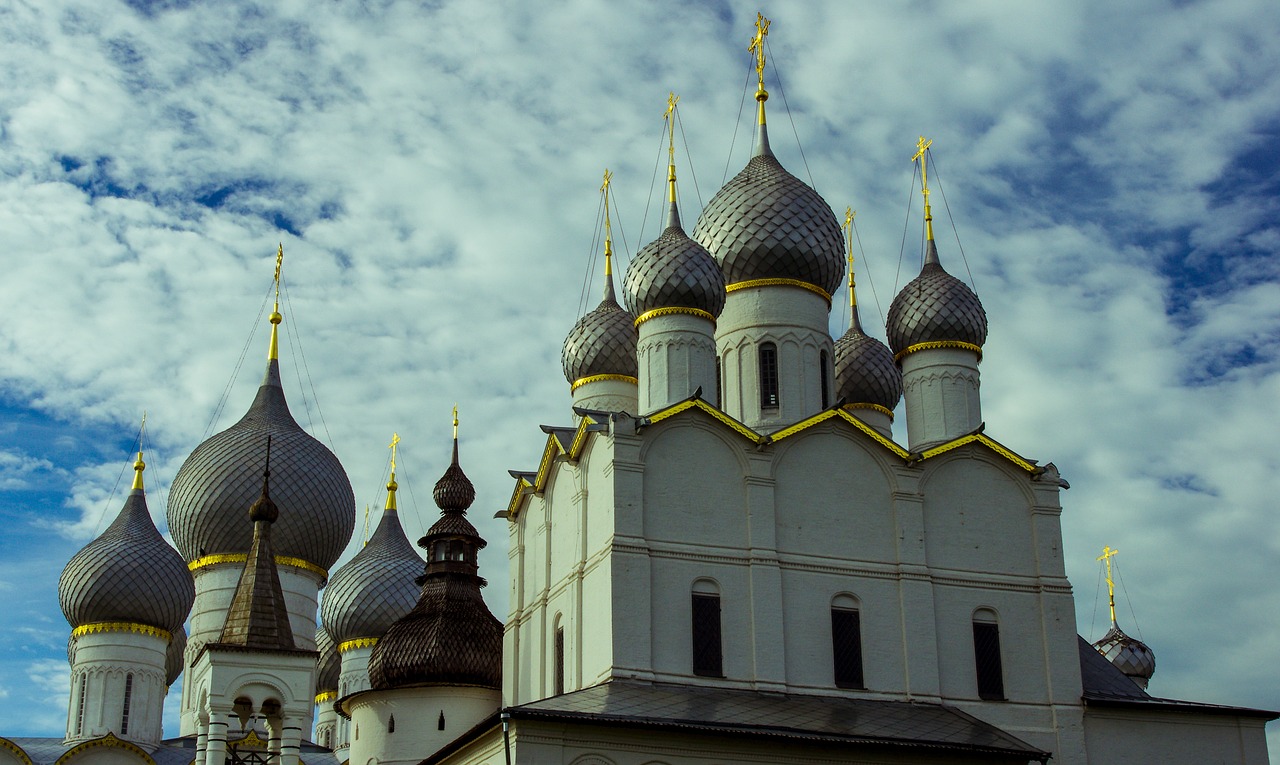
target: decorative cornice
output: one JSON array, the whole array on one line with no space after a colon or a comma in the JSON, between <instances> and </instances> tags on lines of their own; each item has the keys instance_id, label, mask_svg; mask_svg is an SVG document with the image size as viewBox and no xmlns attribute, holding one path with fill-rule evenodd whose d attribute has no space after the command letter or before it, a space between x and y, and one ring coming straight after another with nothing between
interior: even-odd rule
<instances>
[{"instance_id":1,"label":"decorative cornice","mask_svg":"<svg viewBox=\"0 0 1280 765\"><path fill-rule=\"evenodd\" d=\"M90 634L124 632L139 634L161 638L167 641L171 639L172 635L169 631L145 624L129 622L99 622L79 626L72 631L71 636L75 638Z\"/></svg>"},{"instance_id":2,"label":"decorative cornice","mask_svg":"<svg viewBox=\"0 0 1280 765\"><path fill-rule=\"evenodd\" d=\"M858 403L844 404L842 408L849 411L861 409L866 409L882 413L888 416L892 422L894 418L893 411L876 403Z\"/></svg>"},{"instance_id":3,"label":"decorative cornice","mask_svg":"<svg viewBox=\"0 0 1280 765\"><path fill-rule=\"evenodd\" d=\"M600 374L580 378L572 383L571 388L571 392L575 391L580 387L594 382L611 381L623 382L638 385L638 378L633 376L617 374Z\"/></svg>"},{"instance_id":4,"label":"decorative cornice","mask_svg":"<svg viewBox=\"0 0 1280 765\"><path fill-rule=\"evenodd\" d=\"M744 289L777 286L788 286L797 287L814 293L820 296L830 305L832 298L831 294L816 285L800 280L785 278L764 278L732 283L726 286L726 292L730 293Z\"/></svg>"},{"instance_id":5,"label":"decorative cornice","mask_svg":"<svg viewBox=\"0 0 1280 765\"><path fill-rule=\"evenodd\" d=\"M33 765L33 761L21 747L4 737L0 737L0 749L6 750L12 753L18 760L26 765Z\"/></svg>"},{"instance_id":6,"label":"decorative cornice","mask_svg":"<svg viewBox=\"0 0 1280 765\"><path fill-rule=\"evenodd\" d=\"M105 736L82 743L73 747L60 756L53 765L64 765L85 750L102 747L125 749L139 757L148 765L156 765L155 760L142 748L131 742L117 738L113 733L108 732Z\"/></svg>"},{"instance_id":7,"label":"decorative cornice","mask_svg":"<svg viewBox=\"0 0 1280 765\"><path fill-rule=\"evenodd\" d=\"M839 418L861 431L900 458L906 459L911 455L908 451L884 436L858 418L845 408L826 410L770 435L770 440L776 442L833 418Z\"/></svg>"},{"instance_id":8,"label":"decorative cornice","mask_svg":"<svg viewBox=\"0 0 1280 765\"><path fill-rule=\"evenodd\" d=\"M338 645L337 650L340 655L350 650L361 648L371 647L377 644L380 639L376 637L365 637L344 641Z\"/></svg>"},{"instance_id":9,"label":"decorative cornice","mask_svg":"<svg viewBox=\"0 0 1280 765\"><path fill-rule=\"evenodd\" d=\"M637 327L651 319L671 315L687 315L704 318L708 320L714 324L716 320L715 316L708 312L697 308L679 307L662 307L647 311L636 318L633 324Z\"/></svg>"},{"instance_id":10,"label":"decorative cornice","mask_svg":"<svg viewBox=\"0 0 1280 765\"><path fill-rule=\"evenodd\" d=\"M910 354L921 351L939 349L959 349L972 351L977 354L979 364L982 359L982 347L974 344L961 341L931 341L911 345L894 355L894 360L898 361Z\"/></svg>"},{"instance_id":11,"label":"decorative cornice","mask_svg":"<svg viewBox=\"0 0 1280 765\"><path fill-rule=\"evenodd\" d=\"M1029 473L1034 473L1038 470L1035 465L1006 447L983 434L969 434L927 450L919 456L919 460L923 461L971 443L980 443Z\"/></svg>"},{"instance_id":12,"label":"decorative cornice","mask_svg":"<svg viewBox=\"0 0 1280 765\"><path fill-rule=\"evenodd\" d=\"M247 560L247 553L218 553L203 556L188 563L189 570L194 572L202 568L226 563L233 564L244 564ZM326 580L328 576L327 570L301 558L286 556L274 556L276 564L300 569L311 572Z\"/></svg>"},{"instance_id":13,"label":"decorative cornice","mask_svg":"<svg viewBox=\"0 0 1280 765\"><path fill-rule=\"evenodd\" d=\"M320 705L337 698L337 694L336 691L325 691L316 695L314 699L314 705Z\"/></svg>"}]
</instances>

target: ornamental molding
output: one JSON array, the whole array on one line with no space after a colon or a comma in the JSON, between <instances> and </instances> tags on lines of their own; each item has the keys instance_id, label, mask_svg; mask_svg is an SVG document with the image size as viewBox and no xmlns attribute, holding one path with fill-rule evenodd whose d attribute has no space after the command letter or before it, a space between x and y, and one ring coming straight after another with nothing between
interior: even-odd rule
<instances>
[{"instance_id":1,"label":"ornamental molding","mask_svg":"<svg viewBox=\"0 0 1280 765\"><path fill-rule=\"evenodd\" d=\"M571 384L571 392L575 391L580 387L593 383L607 381L615 381L638 385L638 378L633 376L617 374L600 374L580 378Z\"/></svg>"},{"instance_id":2,"label":"ornamental molding","mask_svg":"<svg viewBox=\"0 0 1280 765\"><path fill-rule=\"evenodd\" d=\"M932 341L913 344L894 355L895 362L900 362L906 355L922 351L940 349L953 349L968 350L977 354L977 362L981 363L983 353L981 346L963 341Z\"/></svg>"},{"instance_id":3,"label":"ornamental molding","mask_svg":"<svg viewBox=\"0 0 1280 765\"><path fill-rule=\"evenodd\" d=\"M333 700L337 698L337 694L336 691L326 691L316 695L314 699L314 705L320 705Z\"/></svg>"},{"instance_id":4,"label":"ornamental molding","mask_svg":"<svg viewBox=\"0 0 1280 765\"><path fill-rule=\"evenodd\" d=\"M172 633L166 630L145 624L129 622L99 622L79 626L72 630L72 638L77 638L91 634L125 632L161 638L167 642L172 639Z\"/></svg>"},{"instance_id":5,"label":"ornamental molding","mask_svg":"<svg viewBox=\"0 0 1280 765\"><path fill-rule=\"evenodd\" d=\"M117 738L113 733L108 732L105 736L82 743L71 748L55 761L54 765L64 765L81 753L87 750L103 747L124 749L139 757L148 765L156 765L155 760L142 748L131 742Z\"/></svg>"},{"instance_id":6,"label":"ornamental molding","mask_svg":"<svg viewBox=\"0 0 1280 765\"><path fill-rule=\"evenodd\" d=\"M818 295L824 299L830 307L832 297L830 293L816 285L800 280L785 278L764 278L737 282L726 285L726 293L732 293L736 291L747 289L780 286L798 287Z\"/></svg>"},{"instance_id":7,"label":"ornamental molding","mask_svg":"<svg viewBox=\"0 0 1280 765\"><path fill-rule=\"evenodd\" d=\"M200 557L188 563L189 570L194 573L201 569L222 564L244 564L248 559L247 553L217 553ZM273 556L276 564L304 570L320 576L322 580L327 580L328 576L327 570L304 559L290 556Z\"/></svg>"},{"instance_id":8,"label":"ornamental molding","mask_svg":"<svg viewBox=\"0 0 1280 765\"><path fill-rule=\"evenodd\" d=\"M364 637L350 640L344 641L338 645L337 650L340 655L348 651L362 648L373 647L379 642L379 638L375 637Z\"/></svg>"},{"instance_id":9,"label":"ornamental molding","mask_svg":"<svg viewBox=\"0 0 1280 765\"><path fill-rule=\"evenodd\" d=\"M877 404L876 403L858 403L844 404L842 408L848 411L863 409L875 411L888 416L891 422L895 419L893 411L883 406Z\"/></svg>"},{"instance_id":10,"label":"ornamental molding","mask_svg":"<svg viewBox=\"0 0 1280 765\"><path fill-rule=\"evenodd\" d=\"M638 328L644 323L652 319L672 315L686 315L703 318L709 321L714 325L716 321L716 317L710 313L702 309L683 307L676 307L662 307L650 310L643 313L635 319L634 324Z\"/></svg>"},{"instance_id":11,"label":"ornamental molding","mask_svg":"<svg viewBox=\"0 0 1280 765\"><path fill-rule=\"evenodd\" d=\"M0 749L11 752L18 760L26 765L34 765L32 760L22 748L8 739L0 736Z\"/></svg>"}]
</instances>

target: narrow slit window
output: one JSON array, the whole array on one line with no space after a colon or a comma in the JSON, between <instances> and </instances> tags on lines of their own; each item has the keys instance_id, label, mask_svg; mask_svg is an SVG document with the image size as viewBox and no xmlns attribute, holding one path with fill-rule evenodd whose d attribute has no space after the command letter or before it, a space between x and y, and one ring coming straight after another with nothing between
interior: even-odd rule
<instances>
[{"instance_id":1,"label":"narrow slit window","mask_svg":"<svg viewBox=\"0 0 1280 765\"><path fill-rule=\"evenodd\" d=\"M831 612L832 641L835 685L840 688L864 689L863 664L861 650L860 615L857 609L833 607Z\"/></svg>"},{"instance_id":2,"label":"narrow slit window","mask_svg":"<svg viewBox=\"0 0 1280 765\"><path fill-rule=\"evenodd\" d=\"M128 732L133 680L133 674L129 672L126 676L123 703L120 735L126 735Z\"/></svg>"},{"instance_id":3,"label":"narrow slit window","mask_svg":"<svg viewBox=\"0 0 1280 765\"><path fill-rule=\"evenodd\" d=\"M396 724L395 720L394 715L390 715L388 723L388 733L394 733L396 729Z\"/></svg>"},{"instance_id":4,"label":"narrow slit window","mask_svg":"<svg viewBox=\"0 0 1280 765\"><path fill-rule=\"evenodd\" d=\"M554 691L555 695L562 695L565 691L565 652L564 631L563 627L557 627L555 631L554 642Z\"/></svg>"},{"instance_id":5,"label":"narrow slit window","mask_svg":"<svg viewBox=\"0 0 1280 765\"><path fill-rule=\"evenodd\" d=\"M1005 698L1003 680L999 632L999 625L994 622L974 620L973 625L975 660L978 694L980 698L990 700L1001 700Z\"/></svg>"},{"instance_id":6,"label":"narrow slit window","mask_svg":"<svg viewBox=\"0 0 1280 765\"><path fill-rule=\"evenodd\" d=\"M716 405L724 409L723 390L723 375L721 359L717 356L716 361Z\"/></svg>"},{"instance_id":7,"label":"narrow slit window","mask_svg":"<svg viewBox=\"0 0 1280 765\"><path fill-rule=\"evenodd\" d=\"M821 393L821 405L824 410L830 406L830 388L828 368L829 362L828 353L824 350L820 352L820 369L819 369Z\"/></svg>"},{"instance_id":8,"label":"narrow slit window","mask_svg":"<svg viewBox=\"0 0 1280 765\"><path fill-rule=\"evenodd\" d=\"M692 627L693 673L700 676L723 677L722 647L721 640L721 608L719 596L714 594L692 593Z\"/></svg>"},{"instance_id":9,"label":"narrow slit window","mask_svg":"<svg viewBox=\"0 0 1280 765\"><path fill-rule=\"evenodd\" d=\"M759 348L759 364L761 407L767 409L777 408L779 404L779 387L777 349L774 343L763 343Z\"/></svg>"},{"instance_id":10,"label":"narrow slit window","mask_svg":"<svg viewBox=\"0 0 1280 765\"><path fill-rule=\"evenodd\" d=\"M75 729L77 736L83 732L83 724L85 707L87 692L88 676L86 674L81 676L79 697L77 707L77 715Z\"/></svg>"}]
</instances>

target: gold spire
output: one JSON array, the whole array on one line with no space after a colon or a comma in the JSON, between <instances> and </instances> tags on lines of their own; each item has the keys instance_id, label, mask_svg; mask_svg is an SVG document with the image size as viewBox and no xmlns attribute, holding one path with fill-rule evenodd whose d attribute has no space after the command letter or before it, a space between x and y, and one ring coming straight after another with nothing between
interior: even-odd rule
<instances>
[{"instance_id":1,"label":"gold spire","mask_svg":"<svg viewBox=\"0 0 1280 765\"><path fill-rule=\"evenodd\" d=\"M145 469L145 464L143 459L142 442L143 433L145 432L146 414L144 410L139 433L139 446L138 455L134 465L135 474L131 490L144 490L143 477L143 472Z\"/></svg>"},{"instance_id":2,"label":"gold spire","mask_svg":"<svg viewBox=\"0 0 1280 765\"><path fill-rule=\"evenodd\" d=\"M912 161L920 160L922 181L922 191L924 199L924 205L927 241L934 241L931 210L929 199L930 194L927 183L927 158L926 153L933 142L920 135L917 145L917 153L912 157Z\"/></svg>"},{"instance_id":3,"label":"gold spire","mask_svg":"<svg viewBox=\"0 0 1280 765\"><path fill-rule=\"evenodd\" d=\"M1103 554L1095 560L1105 561L1106 569L1106 581L1108 586L1110 614L1112 625L1117 626L1115 610L1114 583L1112 577L1112 569L1111 558L1117 554L1118 550L1113 549L1108 546L1104 546Z\"/></svg>"},{"instance_id":4,"label":"gold spire","mask_svg":"<svg viewBox=\"0 0 1280 765\"><path fill-rule=\"evenodd\" d=\"M279 302L281 271L283 258L283 245L279 243L274 276L275 288L275 299L273 311L269 318L272 326L268 360L278 360L278 326L283 318L279 310Z\"/></svg>"},{"instance_id":5,"label":"gold spire","mask_svg":"<svg viewBox=\"0 0 1280 765\"><path fill-rule=\"evenodd\" d=\"M851 309L856 310L856 301L854 267L854 259L852 249L853 238L852 231L852 225L857 213L847 206L845 220L842 227L845 231L846 235L848 275L848 281L849 303Z\"/></svg>"},{"instance_id":6,"label":"gold spire","mask_svg":"<svg viewBox=\"0 0 1280 765\"><path fill-rule=\"evenodd\" d=\"M456 442L458 438L458 427L459 423L458 418L458 408L456 403L453 408L452 426L453 428L453 440Z\"/></svg>"},{"instance_id":7,"label":"gold spire","mask_svg":"<svg viewBox=\"0 0 1280 765\"><path fill-rule=\"evenodd\" d=\"M369 521L371 509L369 504L366 503L362 536L362 547L368 544L368 535Z\"/></svg>"},{"instance_id":8,"label":"gold spire","mask_svg":"<svg viewBox=\"0 0 1280 765\"><path fill-rule=\"evenodd\" d=\"M771 22L758 12L755 25L756 31L749 46L748 50L756 55L756 68L758 76L758 88L755 97L759 104L758 110L760 126L766 124L765 111L765 101L769 98L764 86L764 73L766 60L765 47L765 39L768 35L769 27Z\"/></svg>"},{"instance_id":9,"label":"gold spire","mask_svg":"<svg viewBox=\"0 0 1280 765\"><path fill-rule=\"evenodd\" d=\"M605 240L604 244L605 264L605 272L606 280L611 280L612 270L611 223L609 205L609 191L612 174L606 167L604 173L601 191L604 196L605 220Z\"/></svg>"},{"instance_id":10,"label":"gold spire","mask_svg":"<svg viewBox=\"0 0 1280 765\"><path fill-rule=\"evenodd\" d=\"M664 118L667 123L669 135L669 172L668 176L669 190L669 203L675 204L676 200L676 174L674 158L674 112L680 98L670 91Z\"/></svg>"},{"instance_id":11,"label":"gold spire","mask_svg":"<svg viewBox=\"0 0 1280 765\"><path fill-rule=\"evenodd\" d=\"M390 477L387 486L388 495L386 501L385 510L392 511L397 510L396 497L396 493L398 486L396 479L396 460L398 444L401 440L397 433L393 433L393 438L388 448L391 450L390 469Z\"/></svg>"}]
</instances>

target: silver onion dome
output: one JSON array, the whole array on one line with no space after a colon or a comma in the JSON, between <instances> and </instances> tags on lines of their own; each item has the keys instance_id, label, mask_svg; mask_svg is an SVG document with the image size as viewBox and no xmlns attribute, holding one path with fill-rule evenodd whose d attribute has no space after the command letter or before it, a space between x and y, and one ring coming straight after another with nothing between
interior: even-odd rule
<instances>
[{"instance_id":1,"label":"silver onion dome","mask_svg":"<svg viewBox=\"0 0 1280 765\"><path fill-rule=\"evenodd\" d=\"M171 633L171 638L166 651L165 671L166 675L165 683L167 687L172 686L183 670L184 662L184 654L188 641L188 637L184 628L180 627Z\"/></svg>"},{"instance_id":2,"label":"silver onion dome","mask_svg":"<svg viewBox=\"0 0 1280 765\"><path fill-rule=\"evenodd\" d=\"M935 243L929 239L924 265L919 276L904 287L891 303L887 319L887 332L890 347L896 355L918 344L934 342L959 342L981 347L986 340L988 328L986 312L976 294L960 280L946 272L939 262Z\"/></svg>"},{"instance_id":3,"label":"silver onion dome","mask_svg":"<svg viewBox=\"0 0 1280 765\"><path fill-rule=\"evenodd\" d=\"M1098 641L1093 644L1094 648L1125 674L1136 682L1141 687L1145 689L1155 670L1155 660L1153 651L1142 641L1127 635L1113 622L1111 629Z\"/></svg>"},{"instance_id":4,"label":"silver onion dome","mask_svg":"<svg viewBox=\"0 0 1280 765\"><path fill-rule=\"evenodd\" d=\"M261 445L272 437L272 499L284 510L272 531L274 553L278 556L298 558L326 570L335 563L351 537L355 521L354 496L346 474L335 454L299 426L290 413L280 381L278 362L272 358L253 404L238 422L200 444L180 468L170 490L167 518L175 543L187 562L218 553L245 554L250 548L254 526L244 521L244 512L257 500L266 456Z\"/></svg>"},{"instance_id":5,"label":"silver onion dome","mask_svg":"<svg viewBox=\"0 0 1280 765\"><path fill-rule=\"evenodd\" d=\"M652 310L664 308L681 308L701 310L717 318L723 310L725 299L725 277L713 257L704 247L688 237L682 228L676 204L671 203L667 227L657 239L643 247L629 265L624 281L623 289L631 312L638 317Z\"/></svg>"},{"instance_id":6,"label":"silver onion dome","mask_svg":"<svg viewBox=\"0 0 1280 765\"><path fill-rule=\"evenodd\" d=\"M616 302L611 275L606 274L606 286L604 298L598 307L578 320L565 339L562 351L562 361L565 377L571 384L581 379L598 375L613 375L638 376L637 346L638 333L634 323L635 317Z\"/></svg>"},{"instance_id":7,"label":"silver onion dome","mask_svg":"<svg viewBox=\"0 0 1280 765\"><path fill-rule=\"evenodd\" d=\"M66 565L59 580L59 600L63 613L72 627L108 622L136 623L174 632L180 631L193 604L195 593L192 577L181 557L161 536L151 519L141 483L141 460L137 463L138 477L119 515L102 534L79 551Z\"/></svg>"},{"instance_id":8,"label":"silver onion dome","mask_svg":"<svg viewBox=\"0 0 1280 765\"><path fill-rule=\"evenodd\" d=\"M316 631L316 649L319 654L315 693L336 692L339 688L340 669L341 663L336 644L325 628L321 626Z\"/></svg>"},{"instance_id":9,"label":"silver onion dome","mask_svg":"<svg viewBox=\"0 0 1280 765\"><path fill-rule=\"evenodd\" d=\"M851 327L834 343L836 397L849 404L872 404L891 410L897 406L903 391L902 376L888 348L881 342L864 333L857 318L855 306Z\"/></svg>"},{"instance_id":10,"label":"silver onion dome","mask_svg":"<svg viewBox=\"0 0 1280 765\"><path fill-rule=\"evenodd\" d=\"M368 541L353 558L334 572L324 592L321 615L324 627L333 641L339 644L360 638L380 638L393 623L410 611L417 602L419 591L415 578L421 573L424 564L405 535L396 508L386 509L377 528Z\"/></svg>"},{"instance_id":11,"label":"silver onion dome","mask_svg":"<svg viewBox=\"0 0 1280 765\"><path fill-rule=\"evenodd\" d=\"M693 238L709 250L720 265L728 284L766 279L789 279L813 285L831 295L839 288L844 272L843 243L839 225L833 211L817 192L784 169L769 148L766 133L761 125L761 137L755 153L744 169L716 193L704 209L693 231Z\"/></svg>"}]
</instances>

